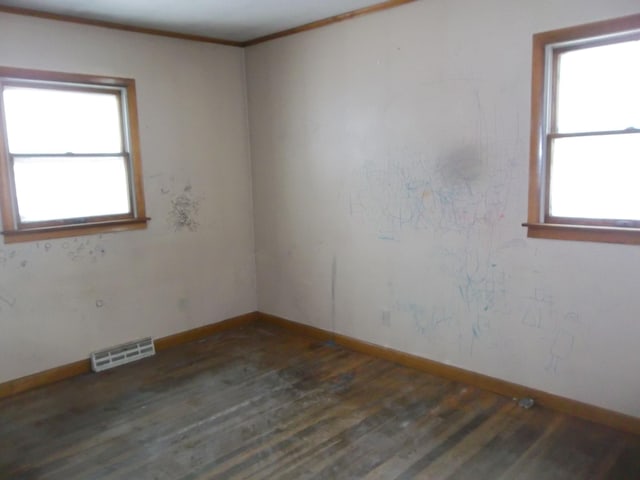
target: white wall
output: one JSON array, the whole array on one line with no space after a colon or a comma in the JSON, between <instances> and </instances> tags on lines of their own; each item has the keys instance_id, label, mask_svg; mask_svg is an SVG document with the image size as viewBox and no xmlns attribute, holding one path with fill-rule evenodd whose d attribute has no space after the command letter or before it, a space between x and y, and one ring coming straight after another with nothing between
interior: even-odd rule
<instances>
[{"instance_id":1,"label":"white wall","mask_svg":"<svg viewBox=\"0 0 640 480\"><path fill-rule=\"evenodd\" d=\"M259 310L633 415L640 416L639 348L640 330L640 248L631 246L528 239L521 223L526 220L530 81L530 46L532 33L639 12L637 0L517 0L424 0L381 13L251 47L247 55L249 102L255 206Z\"/></svg>"},{"instance_id":2,"label":"white wall","mask_svg":"<svg viewBox=\"0 0 640 480\"><path fill-rule=\"evenodd\" d=\"M0 13L0 65L131 77L136 78L147 210L152 219L147 230L0 246L0 382L86 357L93 350L145 335L163 336L258 309L274 314L630 414L640 415L639 353L636 344L640 337L638 247L528 239L520 223L526 219L529 114L530 38L535 32L638 12L636 0L509 1L424 0L392 10L252 47L247 54L259 293L256 301L251 175L247 137L242 50ZM177 226L171 207L180 194L199 208L191 211L195 229Z\"/></svg>"},{"instance_id":3,"label":"white wall","mask_svg":"<svg viewBox=\"0 0 640 480\"><path fill-rule=\"evenodd\" d=\"M136 79L147 212L152 219L147 230L10 245L0 244L0 382L88 357L90 351L148 335L160 337L256 310L251 181L244 80L244 52L239 49L4 14L0 14L0 65L127 77ZM181 194L192 207L188 213L192 229L177 225L172 206Z\"/></svg>"}]
</instances>

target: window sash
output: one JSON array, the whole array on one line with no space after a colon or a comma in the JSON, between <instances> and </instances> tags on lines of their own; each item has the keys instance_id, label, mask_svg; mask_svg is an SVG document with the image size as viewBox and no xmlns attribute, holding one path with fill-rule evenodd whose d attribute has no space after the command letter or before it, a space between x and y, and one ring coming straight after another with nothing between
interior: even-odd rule
<instances>
[{"instance_id":1,"label":"window sash","mask_svg":"<svg viewBox=\"0 0 640 480\"><path fill-rule=\"evenodd\" d=\"M574 163L585 164L585 173L599 164L621 162L622 170L613 170L612 175L615 183L620 189L614 189L606 183L607 175L603 175L600 182L592 190L594 196L605 197L620 195L627 197L626 202L618 198L617 205L613 204L612 210L617 210L618 214L600 217L586 213L582 216L565 216L552 214L553 181L559 181L560 176L552 178L552 172L555 167L554 163L560 161L553 144L563 140L583 141L602 139L639 144L640 140L640 129L633 132L625 131L604 134L556 135L550 135L547 140L547 150L548 154L545 197L545 223L556 224L566 224L604 226L631 228L640 228L640 217L637 213L636 205L640 206L640 199L636 198L629 199L628 196L635 197L640 193L636 187L638 175L628 170L629 164L624 164L624 157L618 157L614 160L610 159L605 153L598 158L577 158ZM576 178L575 182L576 188L572 193L576 195L578 199L582 198L586 204L590 201L591 190L585 197L586 183L582 183L583 178ZM606 213L607 208L594 204L589 210L595 212ZM621 181L614 176L619 172L626 173L630 175ZM625 215L624 210L628 213L631 209L631 216ZM591 177L595 175L591 170Z\"/></svg>"},{"instance_id":2,"label":"window sash","mask_svg":"<svg viewBox=\"0 0 640 480\"><path fill-rule=\"evenodd\" d=\"M545 66L546 74L544 86L545 98L543 110L545 114L542 119L542 130L544 134L541 154L541 169L545 180L539 193L543 207L541 219L544 223L555 224L571 224L587 226L603 226L640 228L640 220L599 218L564 217L551 214L551 174L553 159L553 151L552 144L555 139L579 137L591 137L640 133L640 128L628 128L621 130L587 131L575 132L560 132L558 126L558 90L560 71L559 64L561 54L573 51L631 41L640 40L640 32L625 32L572 41L547 44L545 50Z\"/></svg>"},{"instance_id":3,"label":"window sash","mask_svg":"<svg viewBox=\"0 0 640 480\"><path fill-rule=\"evenodd\" d=\"M67 153L50 153L42 152L34 153L24 152L16 153L11 151L9 138L5 139L10 165L10 177L14 202L15 223L18 229L46 227L74 224L133 218L134 214L131 175L130 155L126 148L129 143L127 130L125 126L125 109L122 104L126 94L121 88L107 88L96 86L33 81L7 80L0 82L0 92L4 92L5 87L13 87L33 89L41 89L45 91L64 91L85 93L95 93L113 96L116 100L118 123L117 127L120 137L120 151L114 152L101 151L97 152ZM41 220L25 220L21 212L21 202L25 201L19 193L19 187L16 181L15 160L31 158L89 159L102 157L122 158L124 163L128 211L124 214L121 208L115 210L111 213L99 213L80 216L73 215ZM4 122L4 129L9 128L8 121L5 113ZM23 188L27 188L27 184L23 184ZM4 106L4 96L2 100ZM82 201L81 197L78 201Z\"/></svg>"},{"instance_id":4,"label":"window sash","mask_svg":"<svg viewBox=\"0 0 640 480\"><path fill-rule=\"evenodd\" d=\"M11 155L11 167L12 185L14 189L16 220L18 228L33 228L75 224L84 224L92 222L106 221L112 219L123 219L134 218L134 207L131 177L130 158L127 153L105 154L65 154L49 155L45 154L31 155L27 154ZM80 215L58 216L49 219L35 220L24 220L20 202L19 183L16 179L15 160L42 159L48 158L57 159L80 160L85 159L89 161L96 159L121 159L123 170L122 175L126 184L126 190L122 188L125 184L113 184L114 193L120 190L120 195L126 195L127 212L122 209L113 209L111 213L100 213ZM51 182L57 182L60 188L67 187L67 193L74 190L81 190L83 186L75 184L65 185L58 179L53 179L54 173L39 187L45 190L56 190L56 185ZM87 196L80 197L78 201L82 202L91 201L90 195L100 192L89 192ZM122 203L122 197L118 203ZM27 208L23 203L22 207ZM83 188L91 187L87 185Z\"/></svg>"},{"instance_id":5,"label":"window sash","mask_svg":"<svg viewBox=\"0 0 640 480\"><path fill-rule=\"evenodd\" d=\"M10 78L0 78L0 101L4 104L4 92L6 87L23 88L33 90L41 90L53 92L63 92L82 93L106 95L114 97L117 109L118 123L118 128L120 139L119 151L122 153L129 152L130 146L130 141L126 122L127 114L127 94L125 88L117 87L106 88L102 86L98 86L68 83L59 83L43 81L25 80L18 80ZM25 154L36 153L23 151L19 152L11 150L11 146L8 137L5 141L7 148L10 154ZM75 152L71 149L61 152L43 151L38 153L46 154L63 153L69 152L78 153L90 153L86 151L79 151ZM4 125L5 130L8 126L7 121L5 112ZM116 153L104 151L102 153Z\"/></svg>"},{"instance_id":6,"label":"window sash","mask_svg":"<svg viewBox=\"0 0 640 480\"><path fill-rule=\"evenodd\" d=\"M558 42L547 44L545 50L545 63L544 68L547 74L545 80L544 91L546 94L544 109L546 113L546 118L544 118L544 130L545 134L580 133L578 132L563 132L559 129L558 122L559 89L561 69L560 66L560 59L563 54L600 47L636 41L640 41L640 31L626 31L607 35L601 35L572 41ZM596 130L587 130L586 132L596 132ZM614 129L605 131L618 131Z\"/></svg>"}]
</instances>

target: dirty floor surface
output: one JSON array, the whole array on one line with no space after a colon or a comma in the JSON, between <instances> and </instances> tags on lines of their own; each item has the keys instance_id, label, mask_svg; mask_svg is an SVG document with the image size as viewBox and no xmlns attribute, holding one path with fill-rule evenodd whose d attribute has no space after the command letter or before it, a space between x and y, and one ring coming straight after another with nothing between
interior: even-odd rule
<instances>
[{"instance_id":1,"label":"dirty floor surface","mask_svg":"<svg viewBox=\"0 0 640 480\"><path fill-rule=\"evenodd\" d=\"M157 356L99 374L89 374L0 401L0 479L347 479L584 479L589 478L640 479L640 438L537 407L526 410L518 407L512 400L338 347L295 335L271 326L254 325L227 331L207 339L161 352Z\"/></svg>"}]
</instances>

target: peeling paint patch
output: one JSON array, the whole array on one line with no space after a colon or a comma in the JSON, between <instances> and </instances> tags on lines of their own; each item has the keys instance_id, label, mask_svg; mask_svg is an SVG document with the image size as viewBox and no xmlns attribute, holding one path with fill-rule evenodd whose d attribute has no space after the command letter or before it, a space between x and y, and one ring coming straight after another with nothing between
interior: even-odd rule
<instances>
[{"instance_id":1,"label":"peeling paint patch","mask_svg":"<svg viewBox=\"0 0 640 480\"><path fill-rule=\"evenodd\" d=\"M93 263L96 263L98 259L104 257L106 254L106 250L102 245L95 243L95 239L90 238L82 239L75 238L71 244L67 243L63 244L63 248L67 250L67 254L70 259L74 261L82 261L87 260Z\"/></svg>"},{"instance_id":2,"label":"peeling paint patch","mask_svg":"<svg viewBox=\"0 0 640 480\"><path fill-rule=\"evenodd\" d=\"M169 214L169 223L173 226L176 231L186 229L193 232L198 230L199 224L197 217L200 205L199 199L192 194L192 187L188 183L184 188L182 193L175 196L171 201L171 208Z\"/></svg>"},{"instance_id":3,"label":"peeling paint patch","mask_svg":"<svg viewBox=\"0 0 640 480\"><path fill-rule=\"evenodd\" d=\"M189 309L189 300L186 298L180 298L178 301L178 307L179 311L183 312L187 312Z\"/></svg>"},{"instance_id":4,"label":"peeling paint patch","mask_svg":"<svg viewBox=\"0 0 640 480\"><path fill-rule=\"evenodd\" d=\"M15 250L4 250L0 249L0 267L10 267L8 268L19 266L23 268L27 266L28 263L27 260L20 258Z\"/></svg>"},{"instance_id":5,"label":"peeling paint patch","mask_svg":"<svg viewBox=\"0 0 640 480\"><path fill-rule=\"evenodd\" d=\"M0 290L0 310L2 310L2 306L7 307L13 308L15 306L16 302L16 298L12 295L7 292Z\"/></svg>"}]
</instances>

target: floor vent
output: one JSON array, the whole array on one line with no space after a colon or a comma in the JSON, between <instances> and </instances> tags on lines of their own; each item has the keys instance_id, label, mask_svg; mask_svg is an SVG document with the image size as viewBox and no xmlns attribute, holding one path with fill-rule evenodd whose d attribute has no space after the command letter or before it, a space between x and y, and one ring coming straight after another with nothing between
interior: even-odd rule
<instances>
[{"instance_id":1,"label":"floor vent","mask_svg":"<svg viewBox=\"0 0 640 480\"><path fill-rule=\"evenodd\" d=\"M112 347L107 349L92 353L91 356L91 364L93 372L98 372L141 359L155 354L155 348L152 337L147 338Z\"/></svg>"}]
</instances>

